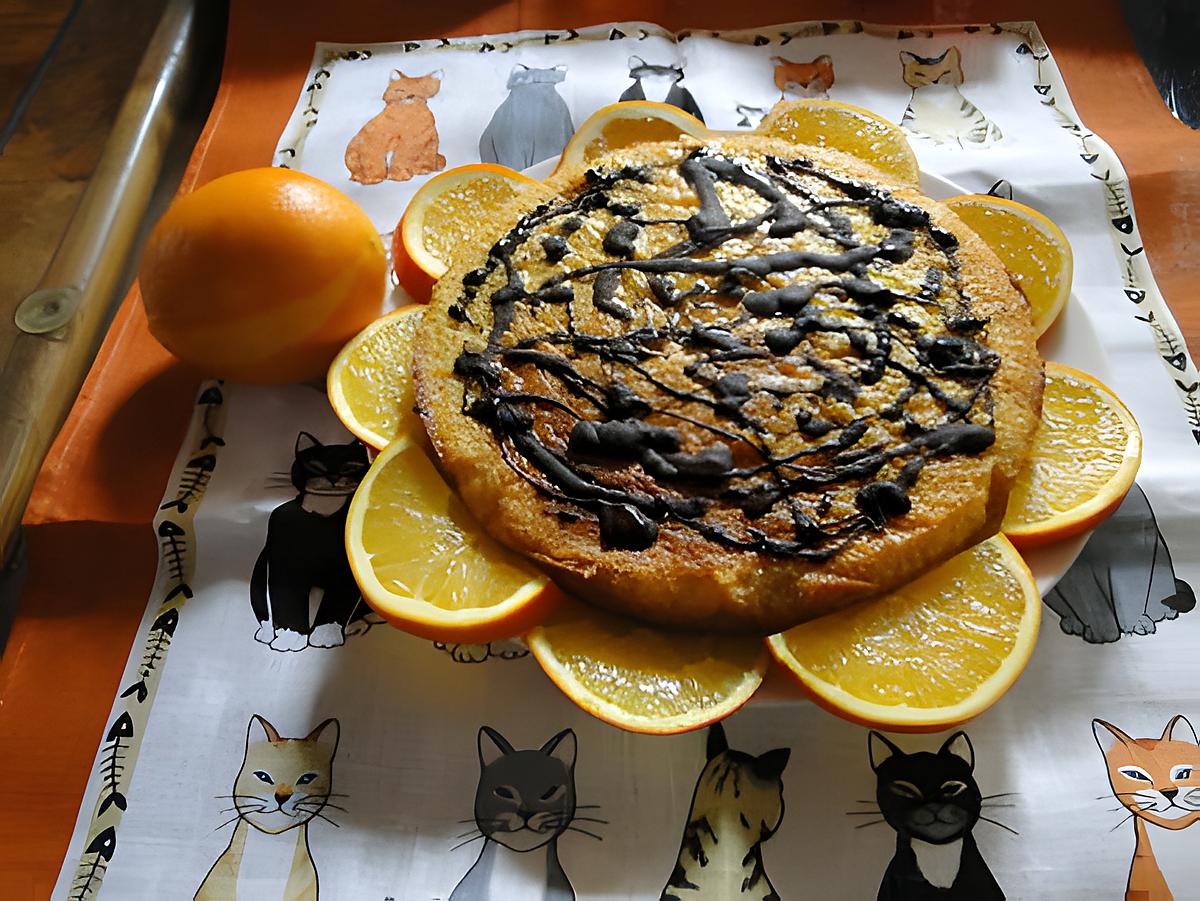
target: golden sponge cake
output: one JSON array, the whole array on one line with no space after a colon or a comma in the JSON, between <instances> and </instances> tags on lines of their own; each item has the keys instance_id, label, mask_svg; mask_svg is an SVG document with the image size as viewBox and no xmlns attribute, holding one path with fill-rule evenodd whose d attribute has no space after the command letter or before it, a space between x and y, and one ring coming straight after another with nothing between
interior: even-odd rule
<instances>
[{"instance_id":1,"label":"golden sponge cake","mask_svg":"<svg viewBox=\"0 0 1200 901\"><path fill-rule=\"evenodd\" d=\"M845 155L754 135L642 144L560 172L503 208L478 211L488 225L437 284L415 344L414 369L419 410L443 470L473 515L499 540L541 564L565 589L611 609L677 628L770 633L902 584L996 531L1014 478L1028 452L1040 413L1042 374L1028 306L991 250L943 206Z\"/></svg>"}]
</instances>

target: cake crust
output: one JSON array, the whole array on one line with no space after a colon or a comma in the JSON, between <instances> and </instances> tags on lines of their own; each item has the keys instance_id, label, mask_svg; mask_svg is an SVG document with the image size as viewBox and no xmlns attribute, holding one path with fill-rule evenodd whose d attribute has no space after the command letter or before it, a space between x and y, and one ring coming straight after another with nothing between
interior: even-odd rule
<instances>
[{"instance_id":1,"label":"cake crust","mask_svg":"<svg viewBox=\"0 0 1200 901\"><path fill-rule=\"evenodd\" d=\"M486 216L486 225L437 285L414 346L417 404L442 469L472 513L494 537L540 564L564 589L613 610L678 628L772 633L898 586L995 532L1040 418L1042 374L1029 308L990 249L947 208L844 154L751 135L642 145L557 174Z\"/></svg>"}]
</instances>

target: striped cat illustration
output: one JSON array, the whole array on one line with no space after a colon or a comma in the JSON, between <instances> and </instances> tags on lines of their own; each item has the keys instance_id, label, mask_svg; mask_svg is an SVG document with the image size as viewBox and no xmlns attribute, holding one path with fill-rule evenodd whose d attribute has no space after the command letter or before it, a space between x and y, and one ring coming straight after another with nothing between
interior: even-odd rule
<instances>
[{"instance_id":1,"label":"striped cat illustration","mask_svg":"<svg viewBox=\"0 0 1200 901\"><path fill-rule=\"evenodd\" d=\"M218 856L194 896L194 901L251 901L271 897L300 901L318 901L318 874L310 849L308 827L313 818L329 819L323 812L331 806L333 761L338 747L340 728L337 719L324 720L302 739L283 738L272 724L257 714L249 719L243 763L235 780L231 798L236 824L227 848Z\"/></svg>"},{"instance_id":2,"label":"striped cat illustration","mask_svg":"<svg viewBox=\"0 0 1200 901\"><path fill-rule=\"evenodd\" d=\"M949 143L982 145L1002 139L1001 130L959 91L964 79L960 52L957 47L951 47L937 57L925 58L907 51L900 51L904 81L913 91L900 125L915 135L927 137L939 144Z\"/></svg>"},{"instance_id":3,"label":"striped cat illustration","mask_svg":"<svg viewBox=\"0 0 1200 901\"><path fill-rule=\"evenodd\" d=\"M762 845L779 829L784 812L782 773L789 759L790 748L778 748L756 756L729 748L723 727L718 723L709 728L707 740L707 761L697 781L675 868L660 896L661 901L779 901L779 896L766 873L762 856Z\"/></svg>"},{"instance_id":4,"label":"striped cat illustration","mask_svg":"<svg viewBox=\"0 0 1200 901\"><path fill-rule=\"evenodd\" d=\"M1135 845L1125 893L1125 901L1170 901L1196 897L1195 862L1200 839L1191 828L1200 818L1200 752L1196 732L1186 717L1177 714L1168 721L1160 738L1132 738L1116 726L1099 719L1093 720L1093 733L1104 755L1113 794L1134 822Z\"/></svg>"}]
</instances>

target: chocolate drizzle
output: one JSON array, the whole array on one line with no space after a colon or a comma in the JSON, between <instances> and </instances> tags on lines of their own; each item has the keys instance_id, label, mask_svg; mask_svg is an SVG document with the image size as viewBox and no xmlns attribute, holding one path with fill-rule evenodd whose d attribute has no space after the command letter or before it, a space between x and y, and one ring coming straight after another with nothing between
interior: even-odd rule
<instances>
[{"instance_id":1,"label":"chocolate drizzle","mask_svg":"<svg viewBox=\"0 0 1200 901\"><path fill-rule=\"evenodd\" d=\"M800 160L767 157L765 169L701 148L670 171L667 166L591 170L579 194L535 208L492 248L485 265L466 274L451 317L468 324L491 321L481 349L462 351L454 370L466 383L463 412L490 427L509 466L561 507L563 522L593 517L604 547L639 551L654 544L667 521L725 547L780 556L827 559L861 530L877 530L912 508L910 492L930 458L983 453L994 441L989 381L1001 361L986 345L986 321L973 315L959 283L955 236L933 224L926 210L880 189ZM677 176L695 195L699 207L687 219L650 219L645 188ZM567 262L577 235L596 235L608 260L571 268ZM903 280L894 274L919 252L928 265ZM517 259L539 259L549 274L535 278ZM730 218L733 206L753 210L743 219ZM787 240L803 232L805 250Z\"/></svg>"}]
</instances>

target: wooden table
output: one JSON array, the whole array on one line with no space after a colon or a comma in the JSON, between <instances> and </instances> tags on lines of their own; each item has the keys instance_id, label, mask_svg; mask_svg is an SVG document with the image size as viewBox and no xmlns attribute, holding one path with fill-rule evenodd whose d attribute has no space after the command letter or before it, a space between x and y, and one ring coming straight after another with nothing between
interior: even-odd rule
<instances>
[{"instance_id":1,"label":"wooden table","mask_svg":"<svg viewBox=\"0 0 1200 901\"><path fill-rule=\"evenodd\" d=\"M19 124L18 130L0 158L0 208L6 211L7 226L0 235L0 252L6 264L0 268L0 359L16 332L11 318L18 302L36 286L96 165L116 112L163 6L163 0L132 0L118 4L84 3L53 56L52 62ZM73 4L68 0L1 0L0 5L0 122L5 122Z\"/></svg>"},{"instance_id":2,"label":"wooden table","mask_svg":"<svg viewBox=\"0 0 1200 901\"><path fill-rule=\"evenodd\" d=\"M26 517L30 579L0 667L0 767L10 783L0 814L0 893L5 899L45 898L52 886L70 835L101 731L151 586L156 546L149 526L189 415L189 400L198 378L159 348L145 332L144 316L135 294L126 301L46 465ZM1193 291L1200 270L1200 137L1170 117L1129 40L1116 0L1054 4L1008 0L934 0L904 4L844 0L765 2L746 12L735 4L582 0L567 18L556 0L429 4L403 12L390 0L331 5L311 0L289 3L285 22L276 4L233 0L225 70L216 103L224 118L219 134L203 136L183 184L194 186L232 169L265 164L302 84L315 39L359 42L577 26L625 18L651 20L668 27L731 28L820 17L908 24L1036 19L1050 44L1083 120L1113 145L1128 170L1143 237L1158 283L1180 321L1193 352L1200 350L1200 300Z\"/></svg>"}]
</instances>

